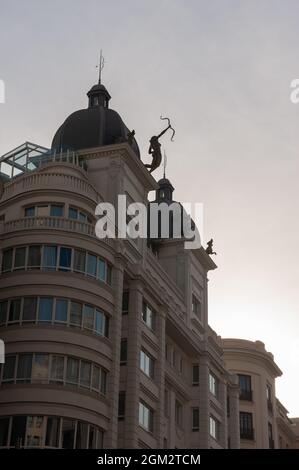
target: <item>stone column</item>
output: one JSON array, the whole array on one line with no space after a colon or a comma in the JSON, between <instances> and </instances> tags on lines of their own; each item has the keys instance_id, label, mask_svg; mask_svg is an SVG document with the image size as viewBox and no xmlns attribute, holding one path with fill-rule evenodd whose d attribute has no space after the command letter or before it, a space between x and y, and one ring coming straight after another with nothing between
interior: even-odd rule
<instances>
[{"instance_id":1,"label":"stone column","mask_svg":"<svg viewBox=\"0 0 299 470\"><path fill-rule=\"evenodd\" d=\"M155 434L157 438L157 447L163 449L164 429L165 418L164 415L164 403L165 381L165 333L166 313L161 305L161 307L157 313L156 332L158 337L159 345L159 355L155 365L155 380L157 385L159 389L159 399L156 412L155 427Z\"/></svg>"},{"instance_id":2,"label":"stone column","mask_svg":"<svg viewBox=\"0 0 299 470\"><path fill-rule=\"evenodd\" d=\"M173 449L175 448L176 440L176 433L175 412L175 406L176 396L175 392L172 388L169 393L169 439L168 448Z\"/></svg>"},{"instance_id":3,"label":"stone column","mask_svg":"<svg viewBox=\"0 0 299 470\"><path fill-rule=\"evenodd\" d=\"M139 412L140 378L140 370L139 363L140 359L141 337L141 321L143 297L143 283L139 280L131 280L129 286L129 304L128 327L128 343L127 366L126 397L125 428L125 435L124 440L125 444L125 448L138 448L138 434Z\"/></svg>"},{"instance_id":4,"label":"stone column","mask_svg":"<svg viewBox=\"0 0 299 470\"><path fill-rule=\"evenodd\" d=\"M109 374L108 387L108 393L107 395L110 400L110 420L108 432L105 435L104 444L104 448L117 448L118 434L118 403L119 389L120 367L120 354L121 334L122 312L123 278L124 280L124 266L121 257L116 257L116 261L113 268L112 279L112 285L114 293L114 310L113 317L110 321L109 330L109 335L112 345L112 366Z\"/></svg>"},{"instance_id":5,"label":"stone column","mask_svg":"<svg viewBox=\"0 0 299 470\"><path fill-rule=\"evenodd\" d=\"M222 411L223 409L222 421L220 424L219 437L219 441L221 445L224 449L227 448L228 435L227 420L227 385L225 382L221 381L219 383L219 402L221 403Z\"/></svg>"},{"instance_id":6,"label":"stone column","mask_svg":"<svg viewBox=\"0 0 299 470\"><path fill-rule=\"evenodd\" d=\"M210 410L209 387L209 361L206 355L201 355L199 362L199 444L200 448L205 449L209 448L209 422Z\"/></svg>"},{"instance_id":7,"label":"stone column","mask_svg":"<svg viewBox=\"0 0 299 470\"><path fill-rule=\"evenodd\" d=\"M238 379L236 377L236 383L231 383L228 388L230 407L230 414L228 422L228 433L230 440L230 445L231 449L240 449L240 435L239 412L239 386L237 382Z\"/></svg>"}]
</instances>

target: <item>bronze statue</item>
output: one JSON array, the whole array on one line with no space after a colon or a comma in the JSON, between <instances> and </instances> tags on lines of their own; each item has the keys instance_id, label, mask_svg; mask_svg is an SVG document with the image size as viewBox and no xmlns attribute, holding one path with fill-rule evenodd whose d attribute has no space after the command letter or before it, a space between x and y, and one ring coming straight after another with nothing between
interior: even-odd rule
<instances>
[{"instance_id":1,"label":"bronze statue","mask_svg":"<svg viewBox=\"0 0 299 470\"><path fill-rule=\"evenodd\" d=\"M132 146L134 139L135 135L135 131L133 128L133 130L128 132L127 135L127 142L128 142L130 146Z\"/></svg>"},{"instance_id":2,"label":"bronze statue","mask_svg":"<svg viewBox=\"0 0 299 470\"><path fill-rule=\"evenodd\" d=\"M171 139L173 142L173 138L175 134L175 130L172 127L169 118L163 118L161 115L160 119L163 120L167 120L168 122L168 126L157 136L153 136L150 140L150 146L148 152L153 157L152 162L153 163L144 165L149 168L150 168L150 173L160 166L162 160L161 147L159 140L169 129L172 129L173 133Z\"/></svg>"},{"instance_id":3,"label":"bronze statue","mask_svg":"<svg viewBox=\"0 0 299 470\"><path fill-rule=\"evenodd\" d=\"M217 255L217 253L213 251L213 239L212 239L208 242L207 243L206 253L209 255Z\"/></svg>"}]
</instances>

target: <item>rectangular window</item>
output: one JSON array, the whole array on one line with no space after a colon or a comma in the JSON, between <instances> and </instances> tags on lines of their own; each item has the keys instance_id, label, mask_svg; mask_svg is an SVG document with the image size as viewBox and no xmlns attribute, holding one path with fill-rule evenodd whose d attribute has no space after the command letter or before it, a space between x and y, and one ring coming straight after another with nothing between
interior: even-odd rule
<instances>
[{"instance_id":1,"label":"rectangular window","mask_svg":"<svg viewBox=\"0 0 299 470\"><path fill-rule=\"evenodd\" d=\"M15 382L14 381L15 375L15 370L16 356L7 356L5 359L2 382L11 383Z\"/></svg>"},{"instance_id":2,"label":"rectangular window","mask_svg":"<svg viewBox=\"0 0 299 470\"><path fill-rule=\"evenodd\" d=\"M75 250L74 253L74 271L78 272L85 273L85 266L86 254L84 251L80 250Z\"/></svg>"},{"instance_id":3,"label":"rectangular window","mask_svg":"<svg viewBox=\"0 0 299 470\"><path fill-rule=\"evenodd\" d=\"M9 322L19 322L20 320L21 303L21 299L14 299L10 301L9 314Z\"/></svg>"},{"instance_id":4,"label":"rectangular window","mask_svg":"<svg viewBox=\"0 0 299 470\"><path fill-rule=\"evenodd\" d=\"M16 247L15 252L14 269L18 269L23 268L25 267L26 253L26 247L19 247L21 248L17 248Z\"/></svg>"},{"instance_id":5,"label":"rectangular window","mask_svg":"<svg viewBox=\"0 0 299 470\"><path fill-rule=\"evenodd\" d=\"M102 394L106 395L107 379L107 372L105 370L101 369L101 388L100 390Z\"/></svg>"},{"instance_id":6,"label":"rectangular window","mask_svg":"<svg viewBox=\"0 0 299 470\"><path fill-rule=\"evenodd\" d=\"M41 262L41 246L37 245L32 245L34 246L29 246L28 263L28 268L40 268Z\"/></svg>"},{"instance_id":7,"label":"rectangular window","mask_svg":"<svg viewBox=\"0 0 299 470\"><path fill-rule=\"evenodd\" d=\"M25 416L14 416L12 419L12 425L10 441L9 445L12 447L20 447L25 445L25 439L26 427L27 417Z\"/></svg>"},{"instance_id":8,"label":"rectangular window","mask_svg":"<svg viewBox=\"0 0 299 470\"><path fill-rule=\"evenodd\" d=\"M11 271L12 267L13 250L12 249L8 249L3 252L2 267L2 272L4 272Z\"/></svg>"},{"instance_id":9,"label":"rectangular window","mask_svg":"<svg viewBox=\"0 0 299 470\"><path fill-rule=\"evenodd\" d=\"M121 340L120 357L120 363L121 365L125 365L127 362L127 339L123 339Z\"/></svg>"},{"instance_id":10,"label":"rectangular window","mask_svg":"<svg viewBox=\"0 0 299 470\"><path fill-rule=\"evenodd\" d=\"M218 440L219 436L219 422L212 416L210 416L209 421L209 431L211 436L216 440Z\"/></svg>"},{"instance_id":11,"label":"rectangular window","mask_svg":"<svg viewBox=\"0 0 299 470\"><path fill-rule=\"evenodd\" d=\"M143 302L143 305L142 318L144 322L150 329L154 330L155 326L155 313L151 307L145 302Z\"/></svg>"},{"instance_id":12,"label":"rectangular window","mask_svg":"<svg viewBox=\"0 0 299 470\"><path fill-rule=\"evenodd\" d=\"M34 217L35 215L35 206L33 206L25 208L25 217Z\"/></svg>"},{"instance_id":13,"label":"rectangular window","mask_svg":"<svg viewBox=\"0 0 299 470\"><path fill-rule=\"evenodd\" d=\"M86 423L82 422L78 422L77 425L76 437L76 441L75 448L78 449L87 449L87 443L88 429L89 425Z\"/></svg>"},{"instance_id":14,"label":"rectangular window","mask_svg":"<svg viewBox=\"0 0 299 470\"><path fill-rule=\"evenodd\" d=\"M59 445L59 434L60 418L47 417L47 426L46 433L45 446L50 447L58 447Z\"/></svg>"},{"instance_id":15,"label":"rectangular window","mask_svg":"<svg viewBox=\"0 0 299 470\"><path fill-rule=\"evenodd\" d=\"M66 247L62 247L60 248L59 265L59 270L63 271L67 271L71 269L72 251L72 249Z\"/></svg>"},{"instance_id":16,"label":"rectangular window","mask_svg":"<svg viewBox=\"0 0 299 470\"><path fill-rule=\"evenodd\" d=\"M63 217L63 205L51 205L50 208L50 216L55 217Z\"/></svg>"},{"instance_id":17,"label":"rectangular window","mask_svg":"<svg viewBox=\"0 0 299 470\"><path fill-rule=\"evenodd\" d=\"M194 407L193 409L192 407L192 431L194 432L199 431L199 409L198 407Z\"/></svg>"},{"instance_id":18,"label":"rectangular window","mask_svg":"<svg viewBox=\"0 0 299 470\"><path fill-rule=\"evenodd\" d=\"M274 445L273 432L273 428L271 423L269 421L268 424L268 433L269 443L269 447L270 449L274 449Z\"/></svg>"},{"instance_id":19,"label":"rectangular window","mask_svg":"<svg viewBox=\"0 0 299 470\"><path fill-rule=\"evenodd\" d=\"M69 210L69 218L72 219L78 219L78 210L70 207Z\"/></svg>"},{"instance_id":20,"label":"rectangular window","mask_svg":"<svg viewBox=\"0 0 299 470\"><path fill-rule=\"evenodd\" d=\"M183 408L181 404L177 399L175 402L175 421L178 426L182 426L182 416Z\"/></svg>"},{"instance_id":21,"label":"rectangular window","mask_svg":"<svg viewBox=\"0 0 299 470\"><path fill-rule=\"evenodd\" d=\"M9 424L10 418L0 418L0 447L6 447L7 445L8 436Z\"/></svg>"},{"instance_id":22,"label":"rectangular window","mask_svg":"<svg viewBox=\"0 0 299 470\"><path fill-rule=\"evenodd\" d=\"M89 276L96 277L97 269L97 257L93 255L89 254L87 256L87 273Z\"/></svg>"},{"instance_id":23,"label":"rectangular window","mask_svg":"<svg viewBox=\"0 0 299 470\"><path fill-rule=\"evenodd\" d=\"M7 315L7 310L8 302L6 301L1 301L0 304L0 325L6 323Z\"/></svg>"},{"instance_id":24,"label":"rectangular window","mask_svg":"<svg viewBox=\"0 0 299 470\"><path fill-rule=\"evenodd\" d=\"M36 381L42 383L46 383L48 382L49 372L49 355L47 354L34 354L32 366L32 377L33 381Z\"/></svg>"},{"instance_id":25,"label":"rectangular window","mask_svg":"<svg viewBox=\"0 0 299 470\"><path fill-rule=\"evenodd\" d=\"M80 369L80 385L84 387L90 388L91 378L91 363L81 360Z\"/></svg>"},{"instance_id":26,"label":"rectangular window","mask_svg":"<svg viewBox=\"0 0 299 470\"><path fill-rule=\"evenodd\" d=\"M129 291L123 291L122 302L122 314L124 315L128 314L129 310Z\"/></svg>"},{"instance_id":27,"label":"rectangular window","mask_svg":"<svg viewBox=\"0 0 299 470\"><path fill-rule=\"evenodd\" d=\"M88 305L84 305L83 308L83 326L84 328L93 330L94 324L94 308Z\"/></svg>"},{"instance_id":28,"label":"rectangular window","mask_svg":"<svg viewBox=\"0 0 299 470\"><path fill-rule=\"evenodd\" d=\"M118 408L118 418L119 420L124 419L125 415L125 408L126 398L126 394L125 392L121 392L119 393Z\"/></svg>"},{"instance_id":29,"label":"rectangular window","mask_svg":"<svg viewBox=\"0 0 299 470\"><path fill-rule=\"evenodd\" d=\"M87 220L87 215L85 213L81 212L79 212L79 217L78 217L80 221L86 222Z\"/></svg>"},{"instance_id":30,"label":"rectangular window","mask_svg":"<svg viewBox=\"0 0 299 470\"><path fill-rule=\"evenodd\" d=\"M30 382L31 380L32 368L32 354L20 354L18 358L17 378L17 382Z\"/></svg>"},{"instance_id":31,"label":"rectangular window","mask_svg":"<svg viewBox=\"0 0 299 470\"><path fill-rule=\"evenodd\" d=\"M98 264L98 271L97 275L98 279L104 282L106 282L106 277L107 279L106 272L106 262L103 260L98 258L97 262Z\"/></svg>"},{"instance_id":32,"label":"rectangular window","mask_svg":"<svg viewBox=\"0 0 299 470\"><path fill-rule=\"evenodd\" d=\"M42 265L43 269L48 270L56 270L57 260L57 247L55 246L44 246L43 249L43 260Z\"/></svg>"},{"instance_id":33,"label":"rectangular window","mask_svg":"<svg viewBox=\"0 0 299 470\"><path fill-rule=\"evenodd\" d=\"M75 441L74 443L75 433L76 421L74 420L63 418L61 433L62 441L62 448L67 449L73 449L74 447Z\"/></svg>"},{"instance_id":34,"label":"rectangular window","mask_svg":"<svg viewBox=\"0 0 299 470\"><path fill-rule=\"evenodd\" d=\"M211 372L209 375L209 389L212 394L216 397L218 396L218 380Z\"/></svg>"},{"instance_id":35,"label":"rectangular window","mask_svg":"<svg viewBox=\"0 0 299 470\"><path fill-rule=\"evenodd\" d=\"M100 335L108 337L109 331L109 320L107 316L102 312L98 310L96 310L95 315L95 332Z\"/></svg>"},{"instance_id":36,"label":"rectangular window","mask_svg":"<svg viewBox=\"0 0 299 470\"><path fill-rule=\"evenodd\" d=\"M140 369L147 375L152 378L153 378L154 374L154 361L152 357L147 353L145 351L141 350L140 353Z\"/></svg>"},{"instance_id":37,"label":"rectangular window","mask_svg":"<svg viewBox=\"0 0 299 470\"><path fill-rule=\"evenodd\" d=\"M243 400L252 401L252 391L251 380L251 376L249 375L238 374L239 383L240 389L240 399Z\"/></svg>"},{"instance_id":38,"label":"rectangular window","mask_svg":"<svg viewBox=\"0 0 299 470\"><path fill-rule=\"evenodd\" d=\"M70 322L72 325L79 326L81 327L82 321L82 304L81 304L77 302L71 302L70 317Z\"/></svg>"},{"instance_id":39,"label":"rectangular window","mask_svg":"<svg viewBox=\"0 0 299 470\"><path fill-rule=\"evenodd\" d=\"M39 299L38 318L39 323L40 321L51 322L52 320L53 300L54 299L50 298L43 297Z\"/></svg>"},{"instance_id":40,"label":"rectangular window","mask_svg":"<svg viewBox=\"0 0 299 470\"><path fill-rule=\"evenodd\" d=\"M67 322L68 310L68 301L64 299L56 299L55 314L55 321L60 322L66 323Z\"/></svg>"},{"instance_id":41,"label":"rectangular window","mask_svg":"<svg viewBox=\"0 0 299 470\"><path fill-rule=\"evenodd\" d=\"M98 367L94 365L93 364L92 379L92 389L99 391L100 389L100 385L101 369Z\"/></svg>"},{"instance_id":42,"label":"rectangular window","mask_svg":"<svg viewBox=\"0 0 299 470\"><path fill-rule=\"evenodd\" d=\"M199 365L197 364L193 364L192 367L192 385L194 386L198 386L199 384Z\"/></svg>"},{"instance_id":43,"label":"rectangular window","mask_svg":"<svg viewBox=\"0 0 299 470\"><path fill-rule=\"evenodd\" d=\"M79 362L77 359L69 358L68 357L67 363L67 367L66 382L70 384L78 384L79 380Z\"/></svg>"},{"instance_id":44,"label":"rectangular window","mask_svg":"<svg viewBox=\"0 0 299 470\"><path fill-rule=\"evenodd\" d=\"M139 424L145 429L150 432L154 431L153 430L153 410L143 402L139 402Z\"/></svg>"},{"instance_id":45,"label":"rectangular window","mask_svg":"<svg viewBox=\"0 0 299 470\"><path fill-rule=\"evenodd\" d=\"M253 418L252 413L246 412L240 412L240 435L241 439L247 439L252 440L254 439L253 422Z\"/></svg>"},{"instance_id":46,"label":"rectangular window","mask_svg":"<svg viewBox=\"0 0 299 470\"><path fill-rule=\"evenodd\" d=\"M192 298L192 311L193 315L197 317L200 321L201 319L201 302L197 299L195 295L193 295Z\"/></svg>"},{"instance_id":47,"label":"rectangular window","mask_svg":"<svg viewBox=\"0 0 299 470\"><path fill-rule=\"evenodd\" d=\"M63 382L64 374L64 357L62 356L52 356L51 361L51 368L50 379L51 383L58 383L58 384Z\"/></svg>"},{"instance_id":48,"label":"rectangular window","mask_svg":"<svg viewBox=\"0 0 299 470\"><path fill-rule=\"evenodd\" d=\"M25 297L24 299L23 308L23 312L22 321L25 322L35 322L36 320L37 301L37 297Z\"/></svg>"}]
</instances>

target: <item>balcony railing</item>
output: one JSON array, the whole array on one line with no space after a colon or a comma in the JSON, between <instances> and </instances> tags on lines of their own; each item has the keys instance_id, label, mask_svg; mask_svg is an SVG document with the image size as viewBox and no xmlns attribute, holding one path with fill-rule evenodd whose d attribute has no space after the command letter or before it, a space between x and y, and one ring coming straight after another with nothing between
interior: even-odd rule
<instances>
[{"instance_id":1,"label":"balcony railing","mask_svg":"<svg viewBox=\"0 0 299 470\"><path fill-rule=\"evenodd\" d=\"M254 429L242 429L241 427L240 432L240 437L241 439L254 440Z\"/></svg>"},{"instance_id":2,"label":"balcony railing","mask_svg":"<svg viewBox=\"0 0 299 470\"><path fill-rule=\"evenodd\" d=\"M240 395L240 400L252 401L253 394L252 390L241 390Z\"/></svg>"},{"instance_id":3,"label":"balcony railing","mask_svg":"<svg viewBox=\"0 0 299 470\"><path fill-rule=\"evenodd\" d=\"M86 234L90 236L96 237L94 225L89 223L77 220L46 216L42 216L38 217L27 217L9 221L3 223L3 232L7 233L20 230L43 229L56 229L70 231L76 233L81 233Z\"/></svg>"}]
</instances>

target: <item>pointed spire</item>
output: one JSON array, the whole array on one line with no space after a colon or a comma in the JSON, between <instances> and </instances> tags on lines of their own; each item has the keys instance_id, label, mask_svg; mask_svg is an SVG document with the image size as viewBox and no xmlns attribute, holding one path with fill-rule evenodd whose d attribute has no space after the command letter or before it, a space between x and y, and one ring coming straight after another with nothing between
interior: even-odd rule
<instances>
[{"instance_id":1,"label":"pointed spire","mask_svg":"<svg viewBox=\"0 0 299 470\"><path fill-rule=\"evenodd\" d=\"M98 68L99 68L99 75L98 84L101 85L102 74L103 68L104 70L105 61L104 56L102 54L102 48L100 51L100 58L99 65L95 66Z\"/></svg>"}]
</instances>

